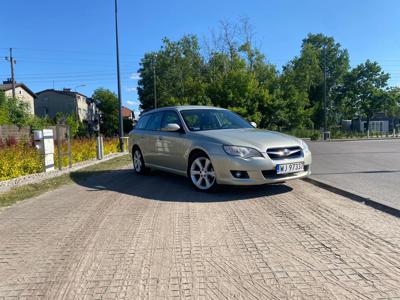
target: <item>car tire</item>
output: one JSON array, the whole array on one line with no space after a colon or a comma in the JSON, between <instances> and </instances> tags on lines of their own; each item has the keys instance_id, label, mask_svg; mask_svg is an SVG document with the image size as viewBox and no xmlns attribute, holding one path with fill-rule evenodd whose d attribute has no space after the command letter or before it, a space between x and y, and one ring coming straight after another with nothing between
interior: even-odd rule
<instances>
[{"instance_id":1,"label":"car tire","mask_svg":"<svg viewBox=\"0 0 400 300\"><path fill-rule=\"evenodd\" d=\"M205 153L199 152L190 157L187 173L188 178L190 182L196 191L207 192L214 192L217 188L217 183L215 171L210 159Z\"/></svg>"},{"instance_id":2,"label":"car tire","mask_svg":"<svg viewBox=\"0 0 400 300\"><path fill-rule=\"evenodd\" d=\"M133 166L134 170L137 174L142 175L146 173L146 168L142 153L138 147L134 147L132 153L132 158Z\"/></svg>"}]
</instances>

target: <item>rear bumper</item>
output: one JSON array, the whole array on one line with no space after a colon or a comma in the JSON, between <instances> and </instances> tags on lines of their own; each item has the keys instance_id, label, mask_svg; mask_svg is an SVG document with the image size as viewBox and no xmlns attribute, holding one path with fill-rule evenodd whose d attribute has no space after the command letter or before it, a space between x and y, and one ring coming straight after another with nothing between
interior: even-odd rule
<instances>
[{"instance_id":1,"label":"rear bumper","mask_svg":"<svg viewBox=\"0 0 400 300\"><path fill-rule=\"evenodd\" d=\"M304 157L294 159L274 160L270 159L266 154L261 158L242 159L224 154L216 155L211 158L216 174L218 184L229 185L259 185L276 183L308 177L311 173L311 165L312 159L310 151L304 151ZM304 162L305 170L301 172L281 175L276 174L275 169L277 164L293 163L296 162ZM246 171L248 175L248 178L235 178L230 171Z\"/></svg>"}]
</instances>

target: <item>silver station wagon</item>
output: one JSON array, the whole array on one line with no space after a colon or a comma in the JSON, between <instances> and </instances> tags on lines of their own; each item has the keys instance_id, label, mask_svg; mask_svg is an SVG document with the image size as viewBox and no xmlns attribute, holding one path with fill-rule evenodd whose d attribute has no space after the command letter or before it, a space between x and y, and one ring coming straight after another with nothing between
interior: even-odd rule
<instances>
[{"instance_id":1,"label":"silver station wagon","mask_svg":"<svg viewBox=\"0 0 400 300\"><path fill-rule=\"evenodd\" d=\"M152 168L187 176L196 190L209 191L215 189L218 184L227 185L257 185L282 182L294 179L303 178L310 175L310 167L312 160L311 153L306 143L300 139L280 133L266 130L257 129L255 123L250 123L231 111L220 108L201 106L177 106L157 109L144 113L140 118L136 126L129 134L129 143L133 161L134 170L139 174L144 174L148 169Z\"/></svg>"}]
</instances>

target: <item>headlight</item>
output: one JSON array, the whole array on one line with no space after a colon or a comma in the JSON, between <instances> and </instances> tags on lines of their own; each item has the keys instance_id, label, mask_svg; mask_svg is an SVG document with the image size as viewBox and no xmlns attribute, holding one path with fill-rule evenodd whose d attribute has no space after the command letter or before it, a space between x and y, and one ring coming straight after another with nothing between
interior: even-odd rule
<instances>
[{"instance_id":1,"label":"headlight","mask_svg":"<svg viewBox=\"0 0 400 300\"><path fill-rule=\"evenodd\" d=\"M301 145L303 149L304 150L308 151L309 149L308 145L302 140L299 141L301 141Z\"/></svg>"},{"instance_id":2,"label":"headlight","mask_svg":"<svg viewBox=\"0 0 400 300\"><path fill-rule=\"evenodd\" d=\"M237 156L243 158L258 157L262 157L262 154L258 151L252 148L247 147L235 146L234 146L227 145L223 146L225 152L230 155L233 156Z\"/></svg>"}]
</instances>

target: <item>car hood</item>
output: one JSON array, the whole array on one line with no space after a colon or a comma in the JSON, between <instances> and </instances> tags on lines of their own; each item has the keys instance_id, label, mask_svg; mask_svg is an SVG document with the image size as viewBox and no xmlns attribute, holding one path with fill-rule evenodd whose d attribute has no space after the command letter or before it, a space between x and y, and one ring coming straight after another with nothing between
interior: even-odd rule
<instances>
[{"instance_id":1,"label":"car hood","mask_svg":"<svg viewBox=\"0 0 400 300\"><path fill-rule=\"evenodd\" d=\"M246 128L242 129L229 129L215 130L199 131L194 134L204 136L220 142L225 145L233 145L250 147L255 148L260 151L265 152L267 148L301 146L300 140L294 137L284 134L277 132L271 131L252 128Z\"/></svg>"}]
</instances>

